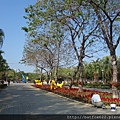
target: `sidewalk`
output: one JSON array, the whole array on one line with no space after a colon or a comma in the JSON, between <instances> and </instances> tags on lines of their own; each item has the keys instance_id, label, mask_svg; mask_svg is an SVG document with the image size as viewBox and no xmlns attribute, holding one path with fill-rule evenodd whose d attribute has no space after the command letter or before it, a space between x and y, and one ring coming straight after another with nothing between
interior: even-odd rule
<instances>
[{"instance_id":1,"label":"sidewalk","mask_svg":"<svg viewBox=\"0 0 120 120\"><path fill-rule=\"evenodd\" d=\"M47 114L51 115L55 114L57 115L61 114L68 115L72 114L74 115L78 115L83 114L81 115L94 114L101 114L105 115L118 114L120 113L120 108L117 109L117 111L112 111L111 112L110 107L107 109L98 109L88 104L86 104L60 96L53 93L44 91L39 89L40 88L35 88L31 86L33 84L29 83L12 83L11 85L4 89L0 92L0 115L4 114L8 115L22 115L20 114L27 115L43 115Z\"/></svg>"}]
</instances>

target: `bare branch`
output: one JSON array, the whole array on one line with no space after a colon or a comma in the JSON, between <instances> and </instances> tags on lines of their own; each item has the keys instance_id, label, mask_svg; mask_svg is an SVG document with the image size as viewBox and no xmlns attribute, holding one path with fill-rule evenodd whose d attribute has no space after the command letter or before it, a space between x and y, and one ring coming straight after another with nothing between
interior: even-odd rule
<instances>
[{"instance_id":1,"label":"bare branch","mask_svg":"<svg viewBox=\"0 0 120 120\"><path fill-rule=\"evenodd\" d=\"M90 0L90 4L91 3L97 7L95 7L96 9L100 8L101 9L110 21L112 21L110 17L105 10L101 7L100 6L100 4L96 4L93 0Z\"/></svg>"},{"instance_id":2,"label":"bare branch","mask_svg":"<svg viewBox=\"0 0 120 120\"><path fill-rule=\"evenodd\" d=\"M114 21L120 14L120 10L116 15L112 21L113 23Z\"/></svg>"},{"instance_id":3,"label":"bare branch","mask_svg":"<svg viewBox=\"0 0 120 120\"><path fill-rule=\"evenodd\" d=\"M117 40L115 45L114 46L115 50L120 42L120 34Z\"/></svg>"}]
</instances>

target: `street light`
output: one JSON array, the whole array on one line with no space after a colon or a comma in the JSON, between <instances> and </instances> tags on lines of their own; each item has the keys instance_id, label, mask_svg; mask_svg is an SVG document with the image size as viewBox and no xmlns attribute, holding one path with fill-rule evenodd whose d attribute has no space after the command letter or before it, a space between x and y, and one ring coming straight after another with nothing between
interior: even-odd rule
<instances>
[{"instance_id":1,"label":"street light","mask_svg":"<svg viewBox=\"0 0 120 120\"><path fill-rule=\"evenodd\" d=\"M104 70L102 68L102 81L104 81Z\"/></svg>"}]
</instances>

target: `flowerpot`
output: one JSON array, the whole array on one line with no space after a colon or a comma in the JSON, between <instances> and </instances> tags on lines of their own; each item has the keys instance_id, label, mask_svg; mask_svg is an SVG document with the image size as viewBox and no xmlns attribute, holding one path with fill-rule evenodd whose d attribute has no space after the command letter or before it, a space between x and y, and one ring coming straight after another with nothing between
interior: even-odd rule
<instances>
[{"instance_id":1,"label":"flowerpot","mask_svg":"<svg viewBox=\"0 0 120 120\"><path fill-rule=\"evenodd\" d=\"M116 111L116 104L110 104L111 110L112 111Z\"/></svg>"}]
</instances>

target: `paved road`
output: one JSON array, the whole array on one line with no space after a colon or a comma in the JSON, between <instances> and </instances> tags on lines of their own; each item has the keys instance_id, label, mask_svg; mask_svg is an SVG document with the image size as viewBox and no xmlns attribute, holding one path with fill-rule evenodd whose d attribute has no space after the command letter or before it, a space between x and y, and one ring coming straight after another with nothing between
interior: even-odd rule
<instances>
[{"instance_id":1,"label":"paved road","mask_svg":"<svg viewBox=\"0 0 120 120\"><path fill-rule=\"evenodd\" d=\"M42 114L42 115L49 114L72 114L76 115L89 114L119 114L120 112L120 108L118 108L116 112L115 110L114 112L110 110L110 107L108 107L108 109L95 108L90 105L89 105L75 101L61 97L52 93L48 92L46 92L37 88L32 87L31 84L32 83L12 83L11 85L4 89L0 92L0 115L3 114L12 114L16 115L21 114L29 115L29 114L33 115Z\"/></svg>"}]
</instances>

